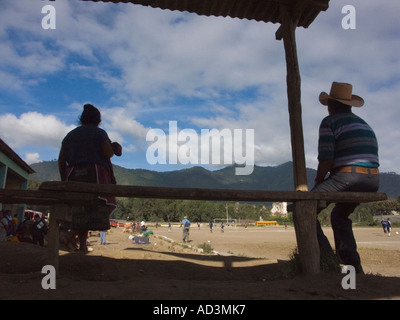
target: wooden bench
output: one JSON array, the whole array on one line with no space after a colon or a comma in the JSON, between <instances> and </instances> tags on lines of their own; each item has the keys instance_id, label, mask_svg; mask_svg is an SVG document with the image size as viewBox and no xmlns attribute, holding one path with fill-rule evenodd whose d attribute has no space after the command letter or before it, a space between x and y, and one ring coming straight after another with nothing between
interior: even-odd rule
<instances>
[{"instance_id":1,"label":"wooden bench","mask_svg":"<svg viewBox=\"0 0 400 320\"><path fill-rule=\"evenodd\" d=\"M319 248L316 233L317 206L320 200L331 202L369 202L387 200L386 194L382 193L350 192L328 192L282 191L211 189L189 188L177 188L117 185L103 185L75 182L45 182L40 185L40 190L14 190L0 189L0 203L9 203L40 204L52 206L49 225L48 246L48 264L53 265L58 273L59 235L59 225L61 221L71 221L71 207L75 205L84 205L94 203L99 195L106 196L137 198L148 198L194 200L229 201L264 202L293 202L294 223L299 254L299 263L303 273L311 274L320 273Z\"/></svg>"}]
</instances>

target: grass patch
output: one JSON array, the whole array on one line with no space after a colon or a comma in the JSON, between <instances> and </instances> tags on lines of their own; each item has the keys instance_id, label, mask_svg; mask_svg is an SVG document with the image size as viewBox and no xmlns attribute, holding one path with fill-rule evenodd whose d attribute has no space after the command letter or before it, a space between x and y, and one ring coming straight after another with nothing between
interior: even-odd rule
<instances>
[{"instance_id":1,"label":"grass patch","mask_svg":"<svg viewBox=\"0 0 400 320\"><path fill-rule=\"evenodd\" d=\"M203 250L203 253L208 254L212 253L214 250L209 243L204 242L204 243L199 244L198 247L199 248Z\"/></svg>"}]
</instances>

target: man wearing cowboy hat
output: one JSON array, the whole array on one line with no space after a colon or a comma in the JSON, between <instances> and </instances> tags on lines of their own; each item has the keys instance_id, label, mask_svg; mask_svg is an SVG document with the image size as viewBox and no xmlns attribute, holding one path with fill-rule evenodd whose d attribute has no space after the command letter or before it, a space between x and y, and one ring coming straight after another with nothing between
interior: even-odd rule
<instances>
[{"instance_id":1,"label":"man wearing cowboy hat","mask_svg":"<svg viewBox=\"0 0 400 320\"><path fill-rule=\"evenodd\" d=\"M319 130L318 155L319 162L315 181L316 185L311 191L328 192L352 191L359 192L376 192L379 187L379 170L378 145L374 130L363 120L352 112L352 107L362 107L365 103L361 97L352 94L352 84L333 82L330 93L322 92L319 97L319 101L324 105L328 106L329 115L322 120ZM337 203L331 212L331 223L334 235L336 253L345 265L353 265L358 273L363 273L361 263L352 229L352 222L348 217L359 203ZM333 253L328 240L324 234L318 221L317 224L317 233L322 255Z\"/></svg>"}]
</instances>

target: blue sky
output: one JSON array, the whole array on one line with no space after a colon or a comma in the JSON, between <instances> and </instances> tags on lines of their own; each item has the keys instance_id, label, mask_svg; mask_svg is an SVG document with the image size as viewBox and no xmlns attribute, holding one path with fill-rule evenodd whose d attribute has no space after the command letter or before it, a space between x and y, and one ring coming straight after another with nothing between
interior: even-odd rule
<instances>
[{"instance_id":1,"label":"blue sky","mask_svg":"<svg viewBox=\"0 0 400 320\"><path fill-rule=\"evenodd\" d=\"M254 163L261 166L276 165L292 160L286 90L286 68L282 41L275 40L275 33L279 25L229 18L203 17L193 14L148 8L136 5L68 0L45 1L37 0L0 0L0 137L29 163L56 159L64 135L76 126L83 104L92 103L102 111L103 119L102 126L113 141L119 141L124 149L123 157L113 159L113 163L129 168L144 168L152 170L179 170L185 165L151 165L145 157L150 143L145 139L149 130L158 128L168 134L169 121L177 121L179 130L193 129L200 135L201 129L254 129ZM321 119L327 115L326 107L319 104L318 96L321 91L329 91L332 80L353 83L353 93L362 96L366 102L365 107L354 110L373 127L379 139L381 168L385 172L400 172L400 154L397 147L400 140L399 122L400 118L400 20L398 14L400 7L398 0L334 0L326 12L322 12L308 29L297 28L297 43L302 82L303 124L307 167L316 168L318 129ZM56 30L42 29L42 7L50 4L56 9ZM342 7L352 4L356 10L356 30L342 29Z\"/></svg>"}]
</instances>

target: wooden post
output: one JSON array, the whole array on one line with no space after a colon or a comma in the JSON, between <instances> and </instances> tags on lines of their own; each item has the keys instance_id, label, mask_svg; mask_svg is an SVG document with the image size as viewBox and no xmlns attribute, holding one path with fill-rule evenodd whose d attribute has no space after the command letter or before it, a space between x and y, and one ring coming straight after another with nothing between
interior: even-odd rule
<instances>
[{"instance_id":1,"label":"wooden post","mask_svg":"<svg viewBox=\"0 0 400 320\"><path fill-rule=\"evenodd\" d=\"M290 124L294 179L295 191L308 191L302 121L301 92L301 81L297 53L295 33L300 10L305 1L299 1L299 5L296 12L292 11L293 7L290 8L282 4L280 7L282 20L282 30L287 68L287 84L288 104ZM316 231L316 223L317 201L300 201L294 203L294 215L295 229L299 255L299 261L302 272L308 274L315 274L320 272L320 257L319 248Z\"/></svg>"},{"instance_id":2,"label":"wooden post","mask_svg":"<svg viewBox=\"0 0 400 320\"><path fill-rule=\"evenodd\" d=\"M70 206L63 204L57 204L52 206L52 210L50 213L49 229L48 236L47 259L47 263L55 268L57 277L59 274L59 233L60 221L71 221L71 213Z\"/></svg>"},{"instance_id":3,"label":"wooden post","mask_svg":"<svg viewBox=\"0 0 400 320\"><path fill-rule=\"evenodd\" d=\"M287 91L288 99L289 119L291 134L291 140L295 190L298 191L307 191L308 189L307 183L306 166L304 148L304 143L302 121L301 94L301 81L297 53L295 34L296 25L289 7L281 4L282 27L283 37L287 68Z\"/></svg>"},{"instance_id":4,"label":"wooden post","mask_svg":"<svg viewBox=\"0 0 400 320\"><path fill-rule=\"evenodd\" d=\"M56 216L57 209L57 205L53 205L50 213L49 222L48 242L47 249L47 263L55 268L57 277L58 276L59 266L58 260L59 248L59 221Z\"/></svg>"},{"instance_id":5,"label":"wooden post","mask_svg":"<svg viewBox=\"0 0 400 320\"><path fill-rule=\"evenodd\" d=\"M293 215L299 256L298 256L301 272L308 274L318 274L320 271L320 252L317 237L317 230L316 226L317 216L317 205L318 201L312 200L307 201L298 201L294 202L294 210Z\"/></svg>"}]
</instances>

